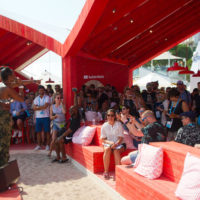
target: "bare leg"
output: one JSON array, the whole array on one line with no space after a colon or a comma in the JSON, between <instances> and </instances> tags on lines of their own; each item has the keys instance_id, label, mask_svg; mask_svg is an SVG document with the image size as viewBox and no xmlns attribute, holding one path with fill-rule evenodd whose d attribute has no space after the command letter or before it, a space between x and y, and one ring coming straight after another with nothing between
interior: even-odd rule
<instances>
[{"instance_id":1,"label":"bare leg","mask_svg":"<svg viewBox=\"0 0 200 200\"><path fill-rule=\"evenodd\" d=\"M55 141L57 137L56 134L57 136L57 132L58 131L54 130L52 136L52 140L50 146L50 151L48 155L51 156L51 154L53 150L55 145Z\"/></svg>"},{"instance_id":2,"label":"bare leg","mask_svg":"<svg viewBox=\"0 0 200 200\"><path fill-rule=\"evenodd\" d=\"M104 167L104 171L107 173L109 170L110 161L111 149L110 147L104 147L104 153L103 157Z\"/></svg>"},{"instance_id":3,"label":"bare leg","mask_svg":"<svg viewBox=\"0 0 200 200\"><path fill-rule=\"evenodd\" d=\"M66 160L67 159L66 155L65 146L63 138L59 143L62 156L62 160Z\"/></svg>"},{"instance_id":4,"label":"bare leg","mask_svg":"<svg viewBox=\"0 0 200 200\"><path fill-rule=\"evenodd\" d=\"M50 145L50 133L48 131L46 134L46 145Z\"/></svg>"},{"instance_id":5,"label":"bare leg","mask_svg":"<svg viewBox=\"0 0 200 200\"><path fill-rule=\"evenodd\" d=\"M55 159L60 160L60 146L58 142L55 143L55 147L57 158Z\"/></svg>"},{"instance_id":6,"label":"bare leg","mask_svg":"<svg viewBox=\"0 0 200 200\"><path fill-rule=\"evenodd\" d=\"M20 119L18 119L17 122L17 126L20 131L22 130L23 126L23 121Z\"/></svg>"},{"instance_id":7,"label":"bare leg","mask_svg":"<svg viewBox=\"0 0 200 200\"><path fill-rule=\"evenodd\" d=\"M114 153L115 165L120 165L121 163L121 158L120 154L125 150L121 149L115 149L113 153Z\"/></svg>"},{"instance_id":8,"label":"bare leg","mask_svg":"<svg viewBox=\"0 0 200 200\"><path fill-rule=\"evenodd\" d=\"M38 132L37 135L37 142L40 147L41 145L41 132Z\"/></svg>"}]
</instances>

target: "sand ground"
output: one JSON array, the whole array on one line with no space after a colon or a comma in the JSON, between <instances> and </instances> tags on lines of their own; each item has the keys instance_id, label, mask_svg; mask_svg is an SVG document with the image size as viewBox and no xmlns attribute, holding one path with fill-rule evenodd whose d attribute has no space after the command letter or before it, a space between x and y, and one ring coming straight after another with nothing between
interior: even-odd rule
<instances>
[{"instance_id":1,"label":"sand ground","mask_svg":"<svg viewBox=\"0 0 200 200\"><path fill-rule=\"evenodd\" d=\"M17 159L20 171L21 177L20 176L19 186L23 188L23 192L22 196L24 200L87 200L112 200L114 199L111 195L108 190L104 189L101 185L97 184L92 178L84 174L79 170L71 163L65 163L61 164L57 163L51 163L51 159L47 158L47 152L44 150L40 151L26 150L11 150L11 159Z\"/></svg>"}]
</instances>

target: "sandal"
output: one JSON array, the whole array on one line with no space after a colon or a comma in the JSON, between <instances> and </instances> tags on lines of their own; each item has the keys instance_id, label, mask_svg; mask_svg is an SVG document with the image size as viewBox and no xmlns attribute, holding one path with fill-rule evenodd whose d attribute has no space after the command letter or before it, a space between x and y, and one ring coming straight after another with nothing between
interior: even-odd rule
<instances>
[{"instance_id":1,"label":"sandal","mask_svg":"<svg viewBox=\"0 0 200 200\"><path fill-rule=\"evenodd\" d=\"M61 161L56 158L52 160L52 163L59 162Z\"/></svg>"},{"instance_id":2,"label":"sandal","mask_svg":"<svg viewBox=\"0 0 200 200\"><path fill-rule=\"evenodd\" d=\"M108 172L104 172L103 176L104 178L104 179L108 180L110 177Z\"/></svg>"},{"instance_id":3,"label":"sandal","mask_svg":"<svg viewBox=\"0 0 200 200\"><path fill-rule=\"evenodd\" d=\"M59 163L65 163L69 161L69 159L67 158L64 160L59 160Z\"/></svg>"}]
</instances>

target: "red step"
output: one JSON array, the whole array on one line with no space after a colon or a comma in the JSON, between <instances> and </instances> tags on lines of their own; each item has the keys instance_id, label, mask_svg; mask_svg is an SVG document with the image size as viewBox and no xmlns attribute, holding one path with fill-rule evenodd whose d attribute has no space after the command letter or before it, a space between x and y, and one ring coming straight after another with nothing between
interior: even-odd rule
<instances>
[{"instance_id":1,"label":"red step","mask_svg":"<svg viewBox=\"0 0 200 200\"><path fill-rule=\"evenodd\" d=\"M102 172L104 171L103 160L103 147L98 146L94 145L87 146L83 146L79 144L78 144L71 143L66 145L66 153L71 157L89 170L93 172L93 173ZM110 171L111 171L115 170L114 157L112 154L111 158L110 167ZM130 152L134 150L127 150L120 155L124 156L126 155Z\"/></svg>"},{"instance_id":2,"label":"red step","mask_svg":"<svg viewBox=\"0 0 200 200\"><path fill-rule=\"evenodd\" d=\"M175 142L154 142L156 143L151 143L152 146L160 147L161 146L163 148L164 152L163 174L163 175L176 183L178 183L181 177L183 169L185 157L188 151L189 152L198 157L200 157L200 150L193 147Z\"/></svg>"},{"instance_id":3,"label":"red step","mask_svg":"<svg viewBox=\"0 0 200 200\"><path fill-rule=\"evenodd\" d=\"M139 175L133 171L135 169L133 168L127 168L127 166L121 166L123 165L119 166L116 166L116 189L125 199L130 200L134 199L141 200L171 200L177 199L174 194L175 190L176 190L177 184L169 179L163 176L162 175L159 179L151 180Z\"/></svg>"}]
</instances>

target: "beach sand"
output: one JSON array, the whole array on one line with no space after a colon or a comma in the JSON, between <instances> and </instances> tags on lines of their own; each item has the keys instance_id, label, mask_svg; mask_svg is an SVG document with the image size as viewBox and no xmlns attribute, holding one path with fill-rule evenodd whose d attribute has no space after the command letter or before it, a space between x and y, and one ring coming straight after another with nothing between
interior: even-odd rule
<instances>
[{"instance_id":1,"label":"beach sand","mask_svg":"<svg viewBox=\"0 0 200 200\"><path fill-rule=\"evenodd\" d=\"M65 163L61 164L57 163L51 163L51 159L47 158L47 152L44 150L39 151L27 150L10 150L11 159L17 159L21 175L20 180L18 186L23 187L23 192L22 196L24 200L85 200L110 200L115 199L110 195L108 190L104 189L101 185L97 184L91 177L87 176L80 171L71 163Z\"/></svg>"}]
</instances>

